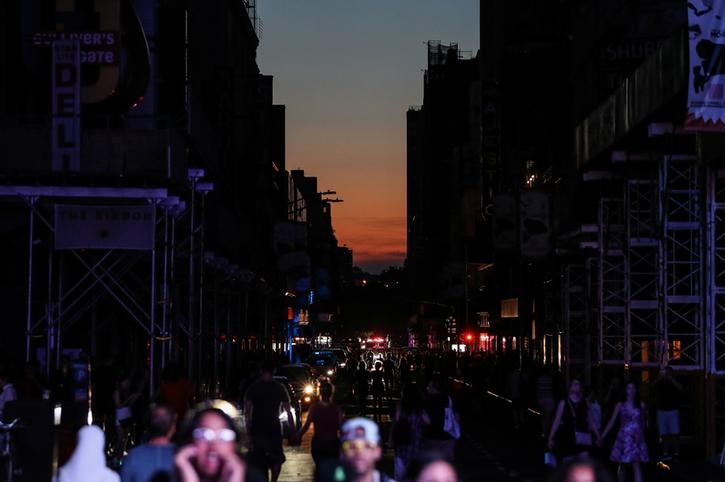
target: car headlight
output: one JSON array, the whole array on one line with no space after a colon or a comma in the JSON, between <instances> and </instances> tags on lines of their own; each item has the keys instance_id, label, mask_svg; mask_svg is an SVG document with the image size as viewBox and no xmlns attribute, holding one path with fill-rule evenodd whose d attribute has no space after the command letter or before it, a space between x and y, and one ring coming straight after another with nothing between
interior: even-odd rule
<instances>
[{"instance_id":1,"label":"car headlight","mask_svg":"<svg viewBox=\"0 0 725 482\"><path fill-rule=\"evenodd\" d=\"M313 386L308 384L304 386L304 393L307 394L311 394L315 391L314 390Z\"/></svg>"},{"instance_id":2,"label":"car headlight","mask_svg":"<svg viewBox=\"0 0 725 482\"><path fill-rule=\"evenodd\" d=\"M346 363L344 362L340 362L339 365L341 368L345 368L346 367Z\"/></svg>"},{"instance_id":3,"label":"car headlight","mask_svg":"<svg viewBox=\"0 0 725 482\"><path fill-rule=\"evenodd\" d=\"M328 376L332 376L334 374L334 370L330 369L331 370L327 370L327 374Z\"/></svg>"}]
</instances>

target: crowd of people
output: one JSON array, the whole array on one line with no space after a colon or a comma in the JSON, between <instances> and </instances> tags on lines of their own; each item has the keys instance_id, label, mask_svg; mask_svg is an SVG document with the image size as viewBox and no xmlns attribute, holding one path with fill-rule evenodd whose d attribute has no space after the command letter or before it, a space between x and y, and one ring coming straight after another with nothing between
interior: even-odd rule
<instances>
[{"instance_id":1,"label":"crowd of people","mask_svg":"<svg viewBox=\"0 0 725 482\"><path fill-rule=\"evenodd\" d=\"M347 480L366 481L393 480L439 482L458 480L453 463L460 426L452 384L464 382L480 391L501 392L510 403L511 427L515 432L531 421L526 408L535 407L547 451L545 460L554 470L552 481L606 481L607 467L616 467L620 482L631 476L635 482L643 481L642 465L653 459L656 449L647 438L650 405L655 407L657 432L662 442L661 460L679 456L679 403L683 388L674 378L671 368L664 368L655 382L649 384L651 404L641 399L641 387L632 382L621 383L615 377L603 397L574 378L564 391L564 378L552 367L538 367L518 358L494 359L490 357L420 350L381 353L359 352L349 354L348 368L337 373L337 380L321 381L318 401L311 406L304 422L298 430L287 389L274 379L275 361L249 362L249 368L226 398L239 408L238 417L213 405L192 409L196 391L177 363L167 363L156 395L149 398L145 373L119 370L100 362L95 374L94 422L104 428L84 427L78 434L76 448L59 473L59 480L85 480L77 467L89 463L100 475L94 480L151 481L223 481L266 480L277 482L285 459L284 435L290 445L297 445L311 428L315 428L310 447L317 480ZM45 397L48 385L58 397L73 397L70 369L65 362L52 380L44 381L31 363L15 386L6 371L0 371L0 416L6 402L25 397ZM347 414L356 416L348 421L331 382L343 381L350 387ZM393 448L392 478L375 470L384 447ZM280 428L280 419L290 428L285 435Z\"/></svg>"}]
</instances>

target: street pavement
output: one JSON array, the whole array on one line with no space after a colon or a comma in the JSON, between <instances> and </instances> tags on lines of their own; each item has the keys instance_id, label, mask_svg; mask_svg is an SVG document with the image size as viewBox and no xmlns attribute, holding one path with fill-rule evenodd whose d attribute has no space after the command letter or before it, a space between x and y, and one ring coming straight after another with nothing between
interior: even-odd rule
<instances>
[{"instance_id":1,"label":"street pavement","mask_svg":"<svg viewBox=\"0 0 725 482\"><path fill-rule=\"evenodd\" d=\"M489 392L479 392L469 386L459 385L454 397L460 412L463 433L456 450L456 466L462 482L545 482L550 476L550 470L543 465L544 440L539 434L538 416L529 411L526 423L517 430L512 429L511 405L503 398ZM645 465L643 480L669 482L725 482L725 470L721 467L706 463L697 453L686 454L681 461L658 464L654 462ZM310 482L314 480L314 465L310 453L310 442L313 434L312 428L303 438L299 446L285 447L286 461L282 468L280 482ZM390 410L377 416L383 440L384 456L379 465L381 469L392 476L393 452L387 441L391 425ZM343 380L336 385L336 401L343 407L346 417L358 416L358 409L350 397L349 386ZM389 407L394 407L398 399L392 399ZM612 473L616 481L615 467L611 467ZM651 453L656 453L656 448L650 447ZM368 406L368 416L373 407Z\"/></svg>"}]
</instances>

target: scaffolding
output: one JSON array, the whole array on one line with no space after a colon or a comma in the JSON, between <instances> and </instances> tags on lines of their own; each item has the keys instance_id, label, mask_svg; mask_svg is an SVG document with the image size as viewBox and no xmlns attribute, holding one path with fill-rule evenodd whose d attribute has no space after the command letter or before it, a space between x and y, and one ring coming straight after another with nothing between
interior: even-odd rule
<instances>
[{"instance_id":1,"label":"scaffolding","mask_svg":"<svg viewBox=\"0 0 725 482\"><path fill-rule=\"evenodd\" d=\"M589 258L580 263L567 264L562 267L562 277L564 285L562 292L562 298L564 329L564 345L566 361L566 373L567 379L576 378L587 384L591 384L591 341L592 285L593 259Z\"/></svg>"},{"instance_id":2,"label":"scaffolding","mask_svg":"<svg viewBox=\"0 0 725 482\"><path fill-rule=\"evenodd\" d=\"M660 181L662 197L663 254L664 266L660 272L662 277L664 318L662 338L663 345L667 347L663 363L674 364L683 369L704 370L704 341L703 308L705 301L702 285L704 277L703 238L704 221L701 186L702 168L698 165L696 156L680 155L667 155L660 165Z\"/></svg>"},{"instance_id":3,"label":"scaffolding","mask_svg":"<svg viewBox=\"0 0 725 482\"><path fill-rule=\"evenodd\" d=\"M599 201L598 265L598 362L604 364L620 364L628 358L629 328L626 317L628 285L626 277L627 269L624 248L624 203L622 198L606 197Z\"/></svg>"},{"instance_id":4,"label":"scaffolding","mask_svg":"<svg viewBox=\"0 0 725 482\"><path fill-rule=\"evenodd\" d=\"M626 229L627 305L626 316L628 329L624 363L645 366L658 364L659 341L662 337L661 294L659 270L661 257L658 229L660 216L658 197L658 184L656 179L628 179L626 183L625 199L627 224Z\"/></svg>"},{"instance_id":5,"label":"scaffolding","mask_svg":"<svg viewBox=\"0 0 725 482\"><path fill-rule=\"evenodd\" d=\"M191 375L202 376L200 332L204 317L203 308L204 199L214 185L203 181L204 171L200 169L188 169L189 190L186 195L190 203L168 193L167 188L63 186L34 186L12 185L0 186L0 197L21 199L28 208L27 275L25 310L25 361L34 359L37 348L45 351L44 372L49 375L60 366L67 331L83 320L91 320L90 355L95 353L96 306L104 300L112 300L120 310L113 310L106 321L130 320L140 327L146 340L146 357L149 374L149 390L154 393L160 370L169 359L180 359L185 351ZM148 250L110 249L56 249L54 241L56 228L52 215L55 206L60 203L78 205L153 206L153 244ZM186 275L183 263L188 263L188 312L183 314L183 304L174 302L184 296L179 290L179 274ZM37 281L38 273L46 269L43 281ZM185 338L189 344L185 347L181 343Z\"/></svg>"}]
</instances>

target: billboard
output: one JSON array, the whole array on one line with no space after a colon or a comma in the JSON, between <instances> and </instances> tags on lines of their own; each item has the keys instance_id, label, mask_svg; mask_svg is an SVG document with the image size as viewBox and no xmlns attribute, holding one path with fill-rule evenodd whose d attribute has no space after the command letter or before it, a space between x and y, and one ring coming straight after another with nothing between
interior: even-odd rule
<instances>
[{"instance_id":1,"label":"billboard","mask_svg":"<svg viewBox=\"0 0 725 482\"><path fill-rule=\"evenodd\" d=\"M59 250L76 249L109 249L150 250L154 248L155 232L155 206L141 205L111 206L70 205L58 204L55 208L55 249Z\"/></svg>"},{"instance_id":2,"label":"billboard","mask_svg":"<svg viewBox=\"0 0 725 482\"><path fill-rule=\"evenodd\" d=\"M725 15L725 0L695 0L688 3L688 25L690 61L688 89L687 114L685 129L693 131L725 131L725 25L722 20Z\"/></svg>"},{"instance_id":3,"label":"billboard","mask_svg":"<svg viewBox=\"0 0 725 482\"><path fill-rule=\"evenodd\" d=\"M520 202L520 241L521 255L525 257L534 258L542 257L547 255L551 249L550 232L549 199L547 193L536 191L526 191L521 194Z\"/></svg>"}]
</instances>

